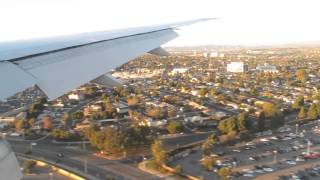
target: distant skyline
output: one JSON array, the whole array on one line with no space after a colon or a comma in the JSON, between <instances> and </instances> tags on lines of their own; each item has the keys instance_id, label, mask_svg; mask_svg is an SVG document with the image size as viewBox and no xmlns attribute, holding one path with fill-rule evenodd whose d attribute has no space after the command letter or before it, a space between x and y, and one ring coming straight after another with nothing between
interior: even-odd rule
<instances>
[{"instance_id":1,"label":"distant skyline","mask_svg":"<svg viewBox=\"0 0 320 180\"><path fill-rule=\"evenodd\" d=\"M313 41L320 41L320 27L319 23L320 13L319 9L320 5L320 1L316 0L209 0L184 1L162 0L158 1L146 0L137 0L133 1L125 0L10 0L0 0L0 41L16 40L76 33L107 30L145 25L150 25L199 18L216 17L221 19L202 23L188 27L182 28L180 37L165 46L220 45L265 45L289 43Z\"/></svg>"}]
</instances>

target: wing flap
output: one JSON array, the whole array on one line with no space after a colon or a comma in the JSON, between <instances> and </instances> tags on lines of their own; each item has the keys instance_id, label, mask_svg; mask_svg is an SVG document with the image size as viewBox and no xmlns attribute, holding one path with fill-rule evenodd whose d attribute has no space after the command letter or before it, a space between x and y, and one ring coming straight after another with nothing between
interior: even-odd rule
<instances>
[{"instance_id":1,"label":"wing flap","mask_svg":"<svg viewBox=\"0 0 320 180\"><path fill-rule=\"evenodd\" d=\"M166 50L161 47L159 47L157 48L152 50L148 53L155 55L162 56L169 56L170 54L170 53L166 51Z\"/></svg>"},{"instance_id":2,"label":"wing flap","mask_svg":"<svg viewBox=\"0 0 320 180\"><path fill-rule=\"evenodd\" d=\"M122 85L122 82L119 80L115 78L110 74L105 74L101 76L94 80L93 82L99 84L103 86L110 87L117 87Z\"/></svg>"}]
</instances>

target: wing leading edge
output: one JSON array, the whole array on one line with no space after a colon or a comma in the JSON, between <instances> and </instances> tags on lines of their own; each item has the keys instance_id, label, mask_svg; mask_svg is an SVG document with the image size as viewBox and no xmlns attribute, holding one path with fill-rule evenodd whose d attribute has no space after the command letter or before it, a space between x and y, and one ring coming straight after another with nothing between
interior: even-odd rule
<instances>
[{"instance_id":1,"label":"wing leading edge","mask_svg":"<svg viewBox=\"0 0 320 180\"><path fill-rule=\"evenodd\" d=\"M36 85L45 92L49 99L54 99L73 89L93 80L107 72L147 52L154 52L155 48L159 50L160 46L177 37L178 35L174 30L178 27L210 19L201 19L199 20L189 21L180 23L129 29L117 31L102 32L90 34L77 35L63 38L53 38L24 42L20 42L0 43L0 81L1 85L0 100L4 99L31 86Z\"/></svg>"}]
</instances>

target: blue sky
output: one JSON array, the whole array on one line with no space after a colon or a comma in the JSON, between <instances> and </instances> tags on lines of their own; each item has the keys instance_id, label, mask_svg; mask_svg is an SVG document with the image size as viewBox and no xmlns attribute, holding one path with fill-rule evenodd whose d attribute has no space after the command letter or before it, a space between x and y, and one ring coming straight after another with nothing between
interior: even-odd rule
<instances>
[{"instance_id":1,"label":"blue sky","mask_svg":"<svg viewBox=\"0 0 320 180\"><path fill-rule=\"evenodd\" d=\"M0 0L0 41L22 39L92 31L110 30L112 29L164 23L198 18L217 17L221 19L204 23L185 28L180 32L181 36L167 45L192 45L215 44L237 44L258 45L265 44L320 40L320 27L319 23L320 13L319 9L320 5L320 1L316 0L193 0L95 0Z\"/></svg>"}]
</instances>

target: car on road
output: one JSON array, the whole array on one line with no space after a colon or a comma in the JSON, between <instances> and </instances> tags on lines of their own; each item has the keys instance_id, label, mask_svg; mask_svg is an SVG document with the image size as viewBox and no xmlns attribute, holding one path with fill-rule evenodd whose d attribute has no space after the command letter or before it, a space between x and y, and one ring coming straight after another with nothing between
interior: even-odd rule
<instances>
[{"instance_id":1,"label":"car on road","mask_svg":"<svg viewBox=\"0 0 320 180\"><path fill-rule=\"evenodd\" d=\"M267 167L262 169L266 172L271 172L275 171L271 168Z\"/></svg>"},{"instance_id":2,"label":"car on road","mask_svg":"<svg viewBox=\"0 0 320 180\"><path fill-rule=\"evenodd\" d=\"M238 149L234 149L231 151L236 152L242 152Z\"/></svg>"},{"instance_id":3,"label":"car on road","mask_svg":"<svg viewBox=\"0 0 320 180\"><path fill-rule=\"evenodd\" d=\"M291 160L286 160L285 162L290 165L296 165L296 162Z\"/></svg>"},{"instance_id":4,"label":"car on road","mask_svg":"<svg viewBox=\"0 0 320 180\"><path fill-rule=\"evenodd\" d=\"M254 177L254 175L249 173L245 173L244 175L243 173L243 176L248 177Z\"/></svg>"},{"instance_id":5,"label":"car on road","mask_svg":"<svg viewBox=\"0 0 320 180\"><path fill-rule=\"evenodd\" d=\"M19 133L14 132L9 135L13 137L18 137L22 135Z\"/></svg>"},{"instance_id":6,"label":"car on road","mask_svg":"<svg viewBox=\"0 0 320 180\"><path fill-rule=\"evenodd\" d=\"M61 158L65 157L64 156L64 154L60 153L58 153L57 156Z\"/></svg>"},{"instance_id":7,"label":"car on road","mask_svg":"<svg viewBox=\"0 0 320 180\"><path fill-rule=\"evenodd\" d=\"M297 156L296 159L297 162L304 162L305 160L306 159L302 156Z\"/></svg>"}]
</instances>

